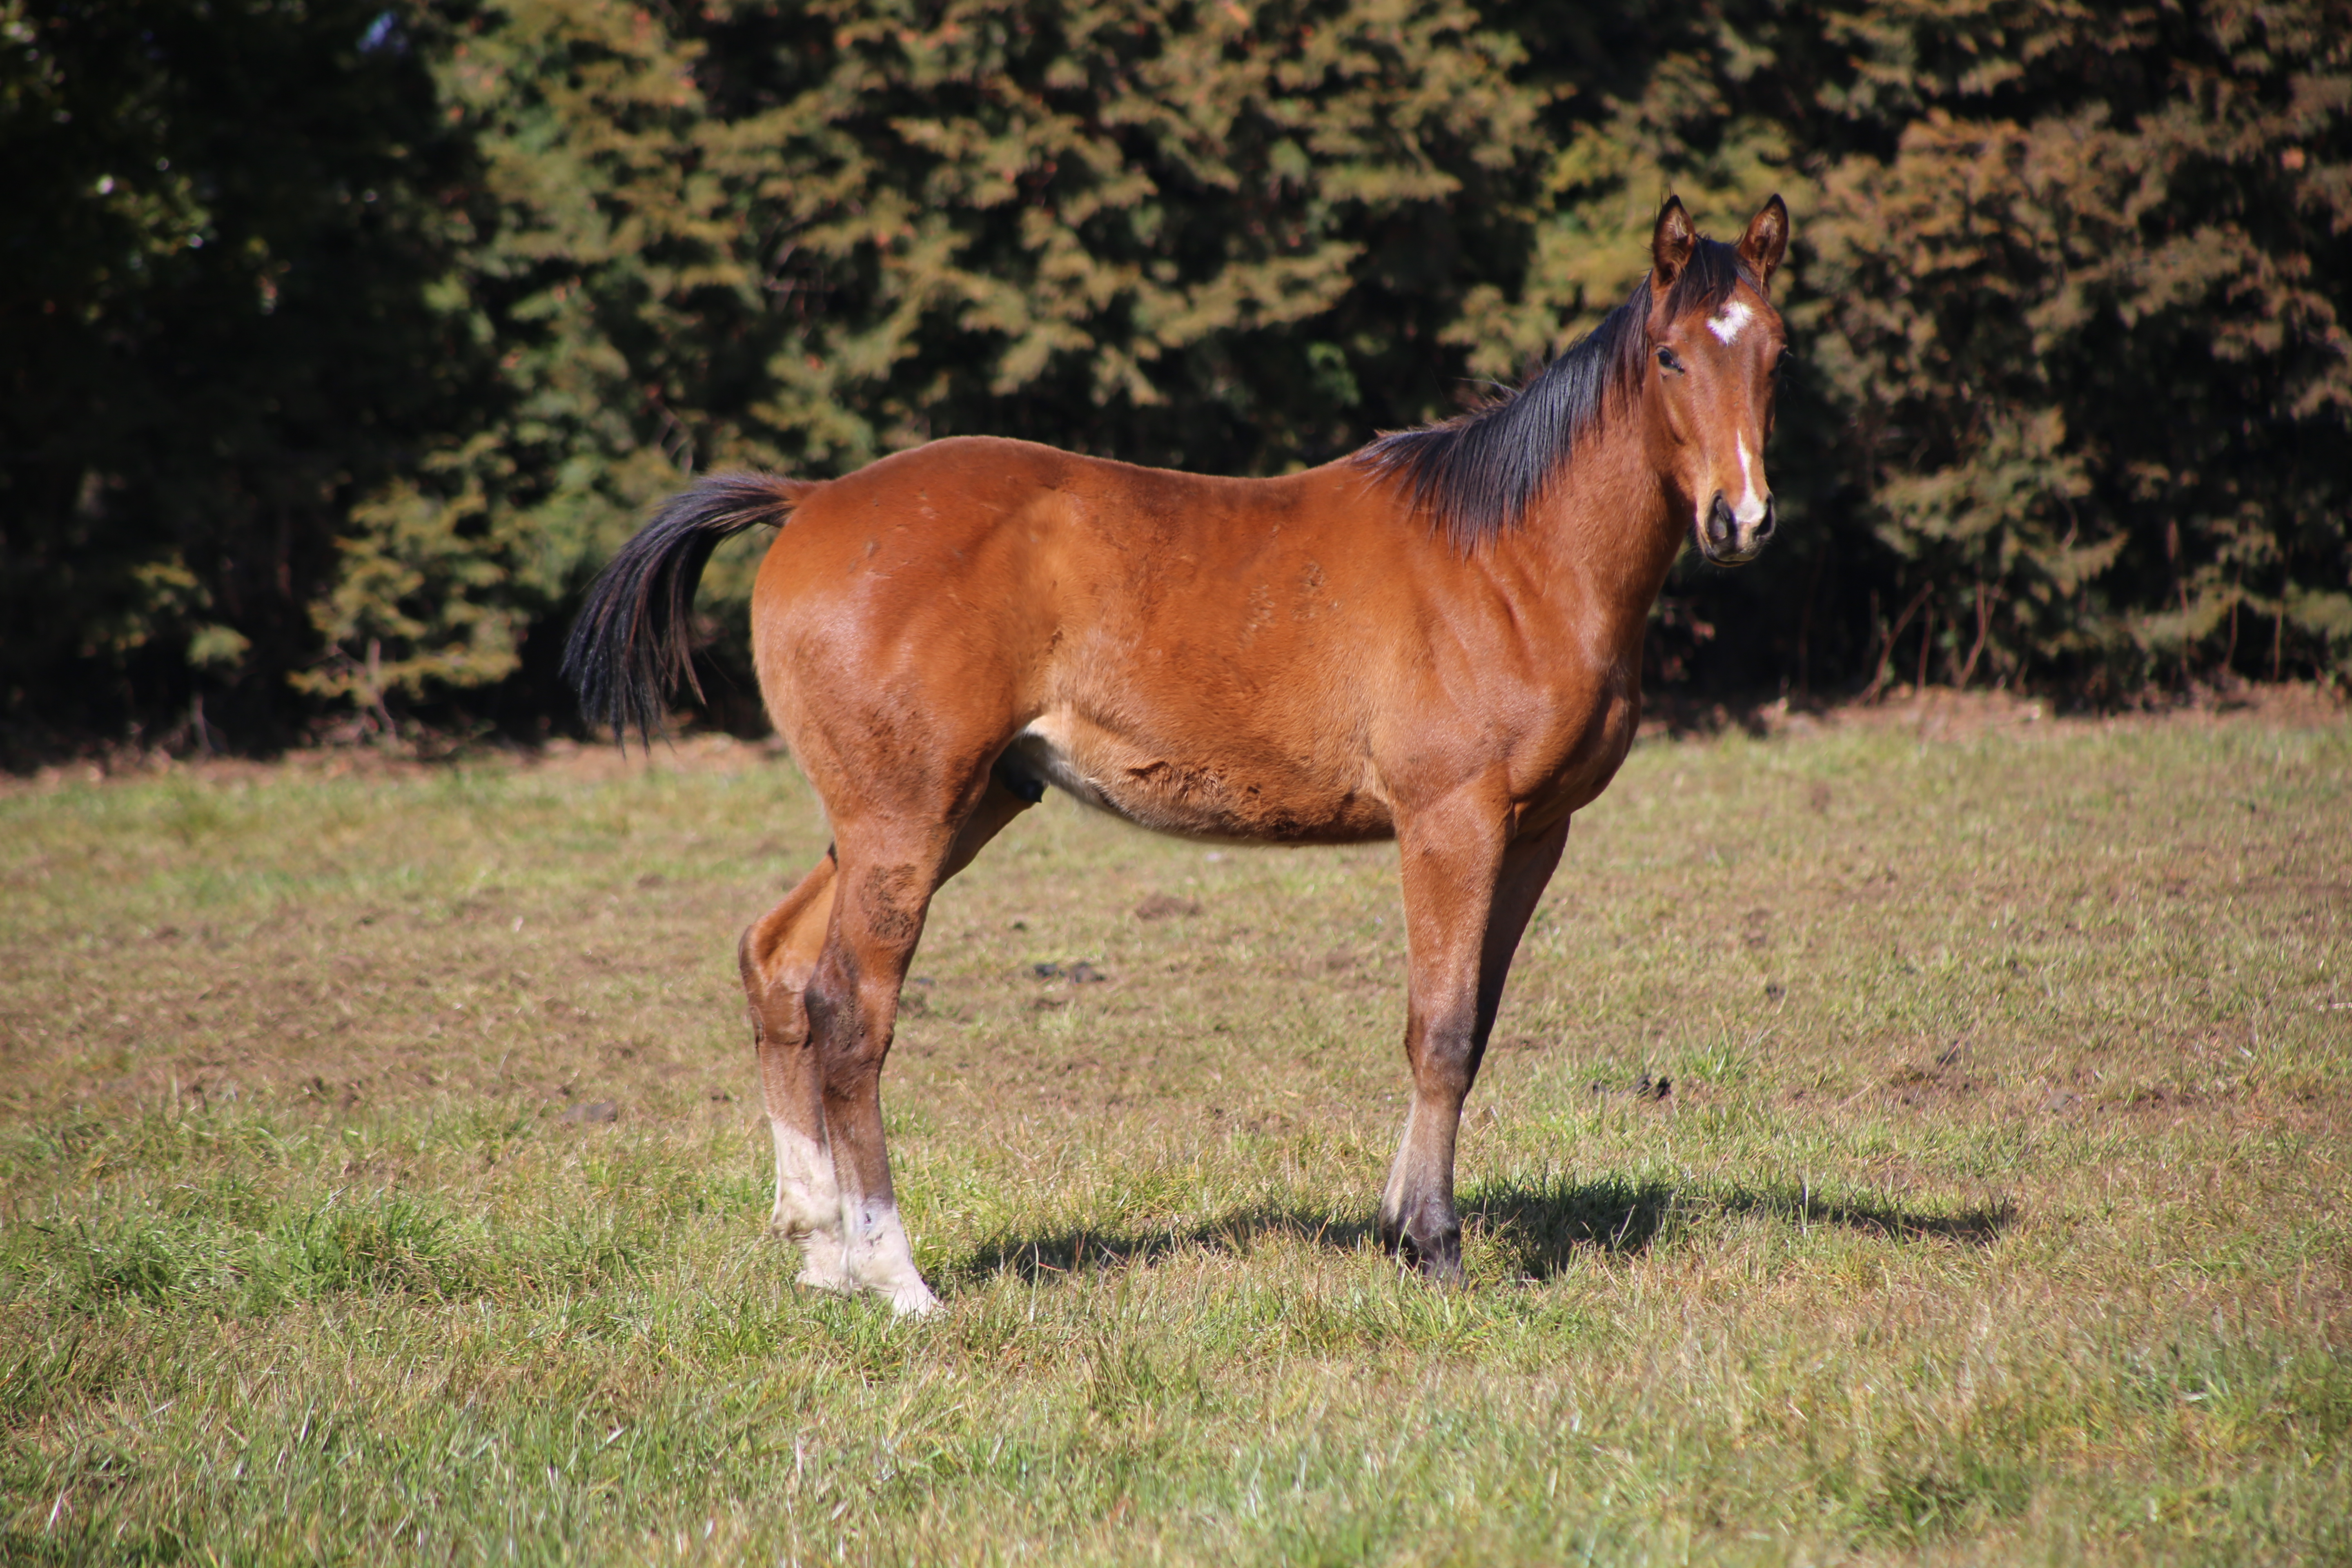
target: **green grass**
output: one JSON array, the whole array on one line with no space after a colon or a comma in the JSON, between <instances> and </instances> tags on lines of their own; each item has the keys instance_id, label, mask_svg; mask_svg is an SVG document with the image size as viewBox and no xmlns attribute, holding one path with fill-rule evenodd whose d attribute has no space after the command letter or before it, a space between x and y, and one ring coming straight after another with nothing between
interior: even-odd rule
<instances>
[{"instance_id":1,"label":"green grass","mask_svg":"<svg viewBox=\"0 0 2352 1568\"><path fill-rule=\"evenodd\" d=\"M825 841L810 792L784 762L711 742L628 769L604 755L425 771L225 768L0 795L0 1563L91 1562L2318 1562L2352 1560L2352 1219L2345 1169L2352 1123L2352 731L2189 721L1989 727L1955 740L1858 721L1804 736L1644 743L1580 827L1526 946L1463 1140L1467 1288L1444 1292L1400 1277L1369 1231L1402 1110L1402 944L1391 850L1212 851L1131 833L1055 801L1020 823L937 902L885 1089L902 1201L944 1314L895 1323L882 1304L801 1295L764 1225L769 1182L732 939ZM1079 984L1034 970L1082 958L1109 978ZM1154 893L1200 912L1135 918Z\"/></svg>"}]
</instances>

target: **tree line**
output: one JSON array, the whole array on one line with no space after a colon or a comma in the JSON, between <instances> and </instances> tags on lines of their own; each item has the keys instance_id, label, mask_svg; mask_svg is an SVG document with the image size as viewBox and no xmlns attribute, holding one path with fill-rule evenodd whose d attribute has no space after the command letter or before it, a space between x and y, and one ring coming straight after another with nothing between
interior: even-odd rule
<instances>
[{"instance_id":1,"label":"tree line","mask_svg":"<svg viewBox=\"0 0 2352 1568\"><path fill-rule=\"evenodd\" d=\"M1633 287L1664 193L1725 229L1777 189L1796 216L1781 297L1796 351L1770 454L1782 538L1753 569L1677 568L1652 637L1652 679L1738 690L1857 691L1897 681L2026 687L2102 703L2212 680L2352 676L2352 1L1864 0L1560 5L1434 0L0 0L0 761L99 741L245 748L423 725L530 734L576 723L554 664L577 595L650 503L698 471L745 463L823 477L936 436L997 432L1148 464L1259 474L1328 460L1384 430L1450 415L1568 344ZM741 614L757 542L716 563L701 601L723 718L753 722Z\"/></svg>"}]
</instances>

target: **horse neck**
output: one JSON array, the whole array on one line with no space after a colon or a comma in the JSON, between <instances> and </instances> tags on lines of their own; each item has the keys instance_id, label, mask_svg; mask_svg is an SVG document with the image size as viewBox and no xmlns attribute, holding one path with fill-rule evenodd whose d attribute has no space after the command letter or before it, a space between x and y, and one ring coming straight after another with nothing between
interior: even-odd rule
<instances>
[{"instance_id":1,"label":"horse neck","mask_svg":"<svg viewBox=\"0 0 2352 1568\"><path fill-rule=\"evenodd\" d=\"M1648 614L1683 543L1686 522L1650 432L1645 407L1612 410L1580 444L1572 460L1554 479L1511 542L1528 556L1527 564L1549 598L1571 597L1582 614L1598 615L1618 640L1638 645Z\"/></svg>"}]
</instances>

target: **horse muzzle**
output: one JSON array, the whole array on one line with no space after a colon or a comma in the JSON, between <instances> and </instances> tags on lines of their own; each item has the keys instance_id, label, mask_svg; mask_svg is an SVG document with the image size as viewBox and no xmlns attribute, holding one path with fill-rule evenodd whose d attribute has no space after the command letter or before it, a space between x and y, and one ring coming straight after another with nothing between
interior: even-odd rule
<instances>
[{"instance_id":1,"label":"horse muzzle","mask_svg":"<svg viewBox=\"0 0 2352 1568\"><path fill-rule=\"evenodd\" d=\"M1699 552L1712 563L1729 567L1748 563L1758 556L1777 530L1776 502L1768 495L1753 517L1743 519L1736 512L1724 492L1718 490L1693 530Z\"/></svg>"}]
</instances>

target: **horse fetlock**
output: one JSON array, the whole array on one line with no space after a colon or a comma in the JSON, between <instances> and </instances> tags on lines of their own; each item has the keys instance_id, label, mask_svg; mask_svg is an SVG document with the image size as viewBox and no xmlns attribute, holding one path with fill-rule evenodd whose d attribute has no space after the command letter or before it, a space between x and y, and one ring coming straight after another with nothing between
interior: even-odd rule
<instances>
[{"instance_id":1,"label":"horse fetlock","mask_svg":"<svg viewBox=\"0 0 2352 1568\"><path fill-rule=\"evenodd\" d=\"M797 1194L792 1197L780 1197L773 1210L770 1227L772 1233L789 1242L804 1247L820 1238L837 1254L844 1245L837 1212L822 1209Z\"/></svg>"},{"instance_id":2,"label":"horse fetlock","mask_svg":"<svg viewBox=\"0 0 2352 1568\"><path fill-rule=\"evenodd\" d=\"M800 1285L838 1293L849 1293L856 1288L849 1271L837 1198L794 1188L779 1192L770 1226L772 1233L801 1249L802 1266L795 1279Z\"/></svg>"}]
</instances>

